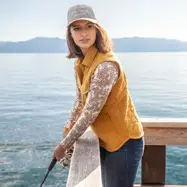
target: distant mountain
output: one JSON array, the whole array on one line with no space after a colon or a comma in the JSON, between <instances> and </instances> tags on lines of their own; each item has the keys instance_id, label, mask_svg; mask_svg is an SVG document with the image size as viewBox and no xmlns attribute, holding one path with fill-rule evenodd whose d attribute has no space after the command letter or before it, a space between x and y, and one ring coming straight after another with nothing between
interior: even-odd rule
<instances>
[{"instance_id":1,"label":"distant mountain","mask_svg":"<svg viewBox=\"0 0 187 187\"><path fill-rule=\"evenodd\" d=\"M66 41L59 38L52 38L38 37L30 40L18 42L5 42L1 43L0 41L0 53L59 53L64 52L67 50L66 47Z\"/></svg>"},{"instance_id":2,"label":"distant mountain","mask_svg":"<svg viewBox=\"0 0 187 187\"><path fill-rule=\"evenodd\" d=\"M1 42L0 40L0 46L1 46L7 42Z\"/></svg>"},{"instance_id":3,"label":"distant mountain","mask_svg":"<svg viewBox=\"0 0 187 187\"><path fill-rule=\"evenodd\" d=\"M133 37L129 38L123 38L113 39L114 44L115 48L114 51L119 52L183 52L187 51L187 42L185 42L177 40L172 40L161 38L146 38L136 37ZM0 42L0 53L67 53L67 47L66 40L58 38L37 37L30 40L18 42Z\"/></svg>"},{"instance_id":4,"label":"distant mountain","mask_svg":"<svg viewBox=\"0 0 187 187\"><path fill-rule=\"evenodd\" d=\"M187 42L183 42L183 41L160 38L148 38L135 37L131 38L126 38L114 39L113 42L114 40L115 51L122 52L178 52L187 51Z\"/></svg>"}]
</instances>

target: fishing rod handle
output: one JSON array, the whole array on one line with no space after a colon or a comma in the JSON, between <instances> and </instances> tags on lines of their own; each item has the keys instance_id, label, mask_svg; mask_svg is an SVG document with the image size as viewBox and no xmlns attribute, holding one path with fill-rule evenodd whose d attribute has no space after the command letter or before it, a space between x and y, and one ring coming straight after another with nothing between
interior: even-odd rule
<instances>
[{"instance_id":1,"label":"fishing rod handle","mask_svg":"<svg viewBox=\"0 0 187 187\"><path fill-rule=\"evenodd\" d=\"M57 161L56 157L55 159L54 157L50 164L48 168L49 171L51 171L55 165Z\"/></svg>"}]
</instances>

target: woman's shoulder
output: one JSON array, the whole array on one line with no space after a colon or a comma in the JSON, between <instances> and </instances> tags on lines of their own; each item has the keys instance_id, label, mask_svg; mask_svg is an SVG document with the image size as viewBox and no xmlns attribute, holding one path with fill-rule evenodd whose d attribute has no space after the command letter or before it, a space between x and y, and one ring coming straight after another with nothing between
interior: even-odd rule
<instances>
[{"instance_id":1,"label":"woman's shoulder","mask_svg":"<svg viewBox=\"0 0 187 187\"><path fill-rule=\"evenodd\" d=\"M110 73L118 73L119 71L118 65L113 61L103 61L103 62L99 64L96 70L97 71L105 73L105 72Z\"/></svg>"},{"instance_id":2,"label":"woman's shoulder","mask_svg":"<svg viewBox=\"0 0 187 187\"><path fill-rule=\"evenodd\" d=\"M112 68L116 68L117 67L117 63L116 65L115 61L104 61L97 66L99 67Z\"/></svg>"}]
</instances>

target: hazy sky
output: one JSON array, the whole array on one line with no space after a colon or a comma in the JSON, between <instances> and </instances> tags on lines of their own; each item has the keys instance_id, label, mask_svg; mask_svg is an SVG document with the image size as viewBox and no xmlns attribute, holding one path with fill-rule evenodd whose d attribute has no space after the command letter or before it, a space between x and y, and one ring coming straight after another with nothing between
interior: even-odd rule
<instances>
[{"instance_id":1,"label":"hazy sky","mask_svg":"<svg viewBox=\"0 0 187 187\"><path fill-rule=\"evenodd\" d=\"M108 32L112 38L127 37L137 36L144 37L157 37L177 39L187 41L187 0L0 0L0 41L20 41L30 39L39 36L65 38L67 11L71 5L84 3L90 5L94 8L97 17L99 21Z\"/></svg>"}]
</instances>

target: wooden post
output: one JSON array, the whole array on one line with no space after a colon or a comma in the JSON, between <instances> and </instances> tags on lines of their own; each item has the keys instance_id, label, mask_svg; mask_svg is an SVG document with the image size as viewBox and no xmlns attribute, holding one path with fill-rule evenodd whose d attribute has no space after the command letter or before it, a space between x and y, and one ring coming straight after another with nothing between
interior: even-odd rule
<instances>
[{"instance_id":1,"label":"wooden post","mask_svg":"<svg viewBox=\"0 0 187 187\"><path fill-rule=\"evenodd\" d=\"M159 184L164 185L165 183L166 165L166 146L164 145L159 146L157 145L146 145L145 148L144 154L142 160L142 184L145 185L150 184L161 185Z\"/></svg>"}]
</instances>

